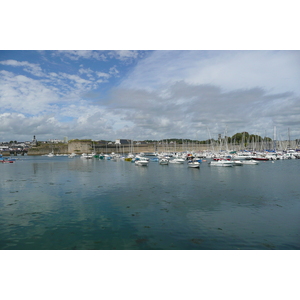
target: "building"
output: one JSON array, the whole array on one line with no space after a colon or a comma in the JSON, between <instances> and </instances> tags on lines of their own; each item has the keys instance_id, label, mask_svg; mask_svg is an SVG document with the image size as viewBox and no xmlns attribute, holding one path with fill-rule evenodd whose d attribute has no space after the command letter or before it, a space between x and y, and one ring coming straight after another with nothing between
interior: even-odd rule
<instances>
[{"instance_id":1,"label":"building","mask_svg":"<svg viewBox=\"0 0 300 300\"><path fill-rule=\"evenodd\" d=\"M115 139L115 144L118 145L128 145L132 143L132 140L126 139L117 139L116 141Z\"/></svg>"},{"instance_id":2,"label":"building","mask_svg":"<svg viewBox=\"0 0 300 300\"><path fill-rule=\"evenodd\" d=\"M33 139L31 143L32 146L36 146L37 144L36 136L34 134Z\"/></svg>"},{"instance_id":3,"label":"building","mask_svg":"<svg viewBox=\"0 0 300 300\"><path fill-rule=\"evenodd\" d=\"M64 143L64 140L54 139L49 139L49 141L47 142L56 144L60 143Z\"/></svg>"}]
</instances>

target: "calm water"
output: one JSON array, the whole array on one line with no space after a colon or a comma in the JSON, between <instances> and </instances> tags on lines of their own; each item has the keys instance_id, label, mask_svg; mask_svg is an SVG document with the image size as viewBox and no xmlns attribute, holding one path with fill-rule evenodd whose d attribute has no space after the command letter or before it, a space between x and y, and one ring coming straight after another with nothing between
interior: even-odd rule
<instances>
[{"instance_id":1,"label":"calm water","mask_svg":"<svg viewBox=\"0 0 300 300\"><path fill-rule=\"evenodd\" d=\"M69 159L65 157L25 157L12 164L0 164L1 173L0 184L0 249L108 249L165 249L169 250L198 249L300 249L300 193L299 180L300 160L289 160L270 162L262 162L258 165L237 166L232 168L211 167L204 161L199 169L191 169L184 165L171 164L166 166L160 165L156 162L150 162L148 167L136 166L132 163L124 161L104 161L96 159L88 160L79 158Z\"/></svg>"}]
</instances>

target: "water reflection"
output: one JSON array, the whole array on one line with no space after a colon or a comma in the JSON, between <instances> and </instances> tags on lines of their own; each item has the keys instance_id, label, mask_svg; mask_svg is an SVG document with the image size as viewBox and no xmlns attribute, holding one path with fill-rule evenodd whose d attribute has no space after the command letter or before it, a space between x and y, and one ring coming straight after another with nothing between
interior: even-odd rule
<instances>
[{"instance_id":1,"label":"water reflection","mask_svg":"<svg viewBox=\"0 0 300 300\"><path fill-rule=\"evenodd\" d=\"M297 167L287 162L228 168L213 168L202 162L200 169L191 169L184 165L174 165L163 166L153 162L147 167L136 166L130 162L116 161L85 160L80 158L70 160L59 157L51 159L41 158L29 158L6 167L5 177L0 178L0 249L238 249L284 249L285 245L294 249L300 246L299 236L300 220L298 214L300 207L297 180Z\"/></svg>"}]
</instances>

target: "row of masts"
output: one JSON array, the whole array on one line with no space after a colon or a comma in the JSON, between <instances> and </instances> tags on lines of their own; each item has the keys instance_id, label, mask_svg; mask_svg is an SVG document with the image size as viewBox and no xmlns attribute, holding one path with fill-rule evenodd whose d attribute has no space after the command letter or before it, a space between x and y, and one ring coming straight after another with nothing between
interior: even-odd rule
<instances>
[{"instance_id":1,"label":"row of masts","mask_svg":"<svg viewBox=\"0 0 300 300\"><path fill-rule=\"evenodd\" d=\"M224 134L224 138L222 138L220 133L217 140L213 139L208 128L207 127L209 138L205 143L198 141L194 141L182 139L180 144L175 141L161 140L153 143L153 152L174 152L203 151L204 147L207 150L214 152L228 151L256 151L260 152L268 150L275 150L286 151L290 149L297 149L300 147L299 140L290 140L290 130L288 127L288 140L277 140L276 126L274 126L273 139L265 138L260 138L257 140L252 135L251 140L249 135L247 139L243 133L241 142L239 142L232 138L228 143L227 131L226 127ZM130 144L125 147L122 145L116 145L115 149L116 153L125 153L129 151L131 153L135 153L135 148L133 139ZM108 150L106 144L106 153Z\"/></svg>"},{"instance_id":2,"label":"row of masts","mask_svg":"<svg viewBox=\"0 0 300 300\"><path fill-rule=\"evenodd\" d=\"M206 144L204 144L199 141L188 141L184 140L180 143L172 142L165 140L153 143L151 147L147 147L153 149L153 152L164 152L168 153L173 152L187 152L191 151L200 152L205 151L203 150L214 152L220 152L224 151L228 152L233 151L253 151L262 152L267 150L271 150L286 151L290 149L299 149L300 147L296 140L294 141L289 140L285 141L270 141L264 140L260 142L253 140L251 142L245 139L238 143L234 140L228 143L226 137L218 140L208 140ZM132 143L126 146L122 145L115 145L114 152L121 154L139 152L140 147L136 146ZM113 147L110 146L108 150L106 146L106 153L112 151ZM151 144L147 145L150 146Z\"/></svg>"}]
</instances>

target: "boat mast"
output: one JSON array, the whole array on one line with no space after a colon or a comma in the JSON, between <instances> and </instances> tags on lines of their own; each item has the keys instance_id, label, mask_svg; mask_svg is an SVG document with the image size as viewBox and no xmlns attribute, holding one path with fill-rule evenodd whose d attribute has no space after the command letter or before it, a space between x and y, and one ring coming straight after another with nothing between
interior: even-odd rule
<instances>
[{"instance_id":1,"label":"boat mast","mask_svg":"<svg viewBox=\"0 0 300 300\"><path fill-rule=\"evenodd\" d=\"M213 153L214 151L214 146L212 142L211 134L209 128L207 127L208 132L210 141L210 145L212 146Z\"/></svg>"},{"instance_id":2,"label":"boat mast","mask_svg":"<svg viewBox=\"0 0 300 300\"><path fill-rule=\"evenodd\" d=\"M274 151L276 151L276 126L274 126L274 134L273 132L274 138Z\"/></svg>"}]
</instances>

